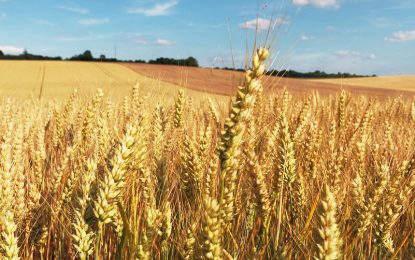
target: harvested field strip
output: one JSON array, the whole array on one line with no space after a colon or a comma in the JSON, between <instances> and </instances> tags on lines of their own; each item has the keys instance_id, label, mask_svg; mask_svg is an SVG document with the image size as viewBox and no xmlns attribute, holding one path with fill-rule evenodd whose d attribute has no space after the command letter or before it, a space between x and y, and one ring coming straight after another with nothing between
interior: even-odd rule
<instances>
[{"instance_id":1,"label":"harvested field strip","mask_svg":"<svg viewBox=\"0 0 415 260\"><path fill-rule=\"evenodd\" d=\"M139 64L133 63L121 64L126 66L134 71L147 77L159 79L175 84L184 86L191 89L213 93L228 95L235 93L237 86L242 82L244 74L241 72L215 69L200 68L182 67L163 65ZM271 90L279 89L286 87L294 94L302 94L306 91L317 90L322 95L334 94L342 88L356 94L366 94L378 96L398 95L411 96L414 94L415 88L395 89L393 84L390 88L386 88L375 85L371 86L361 86L353 84L341 84L335 81L333 82L322 80L310 80L286 78L268 77L264 77L264 90Z\"/></svg>"}]
</instances>

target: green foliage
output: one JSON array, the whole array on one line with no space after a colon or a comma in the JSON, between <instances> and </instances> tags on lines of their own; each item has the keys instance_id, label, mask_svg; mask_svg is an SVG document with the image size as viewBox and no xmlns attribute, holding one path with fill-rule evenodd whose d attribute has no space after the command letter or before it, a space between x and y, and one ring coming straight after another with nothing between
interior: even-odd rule
<instances>
[{"instance_id":1,"label":"green foliage","mask_svg":"<svg viewBox=\"0 0 415 260\"><path fill-rule=\"evenodd\" d=\"M378 76L376 74L370 75L363 75L347 73L340 73L342 72L334 73L328 73L323 71L317 70L313 72L300 72L293 70L270 70L265 73L266 74L270 76L284 77L291 78L315 78L319 79L324 78L347 78L368 77L374 77ZM226 67L223 68L215 67L215 69L222 69L227 70L238 71L242 72L245 70L240 68L237 69Z\"/></svg>"},{"instance_id":2,"label":"green foliage","mask_svg":"<svg viewBox=\"0 0 415 260\"><path fill-rule=\"evenodd\" d=\"M267 72L267 74L273 76L287 77L294 78L348 78L365 77L369 77L366 75L362 75L347 73L340 73L342 72L334 73L327 73L323 71L317 70L313 72L300 72L293 70L280 70L282 71L275 70L271 70ZM377 75L371 75L373 76L371 77L375 76Z\"/></svg>"},{"instance_id":3,"label":"green foliage","mask_svg":"<svg viewBox=\"0 0 415 260\"><path fill-rule=\"evenodd\" d=\"M17 55L13 55L5 54L0 50L0 59L5 60L62 60L62 57L58 56L54 57L45 56L33 54L29 53L26 49L22 54Z\"/></svg>"},{"instance_id":4,"label":"green foliage","mask_svg":"<svg viewBox=\"0 0 415 260\"><path fill-rule=\"evenodd\" d=\"M148 64L153 64L172 65L185 66L194 67L198 67L199 65L197 60L193 57L189 57L186 59L177 59L160 57L155 60L149 60Z\"/></svg>"},{"instance_id":5,"label":"green foliage","mask_svg":"<svg viewBox=\"0 0 415 260\"><path fill-rule=\"evenodd\" d=\"M84 53L77 55L74 56L69 59L71 60L86 61L90 61L94 60L92 53L90 50L86 50Z\"/></svg>"}]
</instances>

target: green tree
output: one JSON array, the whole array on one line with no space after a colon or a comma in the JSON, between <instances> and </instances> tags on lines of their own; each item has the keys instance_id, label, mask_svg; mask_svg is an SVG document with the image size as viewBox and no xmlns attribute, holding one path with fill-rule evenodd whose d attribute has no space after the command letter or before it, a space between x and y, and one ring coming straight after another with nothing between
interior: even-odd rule
<instances>
[{"instance_id":1,"label":"green tree","mask_svg":"<svg viewBox=\"0 0 415 260\"><path fill-rule=\"evenodd\" d=\"M86 50L82 55L81 58L82 56L82 60L90 61L93 60L93 56L90 50Z\"/></svg>"},{"instance_id":2,"label":"green tree","mask_svg":"<svg viewBox=\"0 0 415 260\"><path fill-rule=\"evenodd\" d=\"M76 55L70 58L70 60L88 61L92 61L93 60L93 56L90 50L86 50L85 52L79 55Z\"/></svg>"},{"instance_id":3,"label":"green tree","mask_svg":"<svg viewBox=\"0 0 415 260\"><path fill-rule=\"evenodd\" d=\"M185 62L185 66L199 67L197 66L199 66L198 63L197 59L196 59L193 57L188 57Z\"/></svg>"},{"instance_id":4,"label":"green tree","mask_svg":"<svg viewBox=\"0 0 415 260\"><path fill-rule=\"evenodd\" d=\"M28 49L24 49L23 53L20 55L24 58L22 59L28 59L29 55L28 51L26 50Z\"/></svg>"}]
</instances>

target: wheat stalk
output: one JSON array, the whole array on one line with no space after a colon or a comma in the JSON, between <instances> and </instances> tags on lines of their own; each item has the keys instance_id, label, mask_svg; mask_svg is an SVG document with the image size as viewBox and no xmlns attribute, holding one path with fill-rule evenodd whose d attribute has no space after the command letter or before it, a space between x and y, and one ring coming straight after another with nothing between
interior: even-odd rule
<instances>
[{"instance_id":1,"label":"wheat stalk","mask_svg":"<svg viewBox=\"0 0 415 260\"><path fill-rule=\"evenodd\" d=\"M322 199L319 205L318 212L318 227L315 231L317 243L316 246L316 251L313 258L318 259L333 260L342 258L341 250L342 242L339 229L337 222L336 211L337 207L333 193L330 190L329 186L326 185L323 189Z\"/></svg>"}]
</instances>

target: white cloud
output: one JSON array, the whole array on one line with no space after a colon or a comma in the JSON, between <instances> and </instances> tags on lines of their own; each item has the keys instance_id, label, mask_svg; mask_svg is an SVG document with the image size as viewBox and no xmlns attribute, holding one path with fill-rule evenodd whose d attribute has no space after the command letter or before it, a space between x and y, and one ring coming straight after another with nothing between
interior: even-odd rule
<instances>
[{"instance_id":1,"label":"white cloud","mask_svg":"<svg viewBox=\"0 0 415 260\"><path fill-rule=\"evenodd\" d=\"M151 7L145 8L139 7L141 8L130 8L126 11L129 13L136 14L142 14L149 17L154 16L158 16L169 15L171 12L172 8L176 6L177 5L179 1L177 0L171 0L165 3L158 3Z\"/></svg>"},{"instance_id":2,"label":"white cloud","mask_svg":"<svg viewBox=\"0 0 415 260\"><path fill-rule=\"evenodd\" d=\"M343 50L339 50L338 52L337 50L334 54L339 57L361 57L361 53L359 51Z\"/></svg>"},{"instance_id":3,"label":"white cloud","mask_svg":"<svg viewBox=\"0 0 415 260\"><path fill-rule=\"evenodd\" d=\"M139 40L135 40L135 43L142 45L145 45L149 43L144 39L137 39Z\"/></svg>"},{"instance_id":4,"label":"white cloud","mask_svg":"<svg viewBox=\"0 0 415 260\"><path fill-rule=\"evenodd\" d=\"M137 32L125 32L127 33L122 33L122 36L126 38L131 40L133 42L140 45L146 45L148 44L148 40L146 40L145 35L144 37L143 33Z\"/></svg>"},{"instance_id":5,"label":"white cloud","mask_svg":"<svg viewBox=\"0 0 415 260\"><path fill-rule=\"evenodd\" d=\"M312 36L303 35L299 38L303 41L308 41L316 39L316 37Z\"/></svg>"},{"instance_id":6,"label":"white cloud","mask_svg":"<svg viewBox=\"0 0 415 260\"><path fill-rule=\"evenodd\" d=\"M321 8L339 8L340 6L338 2L338 0L294 0L291 2L295 5L301 6L312 5Z\"/></svg>"},{"instance_id":7,"label":"white cloud","mask_svg":"<svg viewBox=\"0 0 415 260\"><path fill-rule=\"evenodd\" d=\"M0 13L0 20L2 20L6 19L7 15L4 13Z\"/></svg>"},{"instance_id":8,"label":"white cloud","mask_svg":"<svg viewBox=\"0 0 415 260\"><path fill-rule=\"evenodd\" d=\"M78 22L79 24L87 26L91 26L105 24L110 22L110 19L108 18L97 19L93 18L88 18L90 19L86 19L80 20Z\"/></svg>"},{"instance_id":9,"label":"white cloud","mask_svg":"<svg viewBox=\"0 0 415 260\"><path fill-rule=\"evenodd\" d=\"M63 42L74 42L89 41L106 40L120 37L120 34L118 33L111 33L107 34L93 34L81 36L61 36L57 38L56 37L56 41Z\"/></svg>"},{"instance_id":10,"label":"white cloud","mask_svg":"<svg viewBox=\"0 0 415 260\"><path fill-rule=\"evenodd\" d=\"M378 18L370 19L369 21L372 25L378 28L386 28L391 27L392 23L393 25L393 20L386 18L380 17L376 17Z\"/></svg>"},{"instance_id":11,"label":"white cloud","mask_svg":"<svg viewBox=\"0 0 415 260\"><path fill-rule=\"evenodd\" d=\"M3 53L8 54L19 54L23 53L24 49L24 48L13 46L0 46L0 49Z\"/></svg>"},{"instance_id":12,"label":"white cloud","mask_svg":"<svg viewBox=\"0 0 415 260\"><path fill-rule=\"evenodd\" d=\"M156 42L156 44L166 46L174 45L175 43L174 41L165 39L157 39Z\"/></svg>"},{"instance_id":13,"label":"white cloud","mask_svg":"<svg viewBox=\"0 0 415 260\"><path fill-rule=\"evenodd\" d=\"M279 17L273 20L272 20L260 18L250 20L243 23L239 25L240 28L247 29L251 29L256 30L254 29L262 30L273 29L275 26L283 24L287 24L290 22L287 20Z\"/></svg>"},{"instance_id":14,"label":"white cloud","mask_svg":"<svg viewBox=\"0 0 415 260\"><path fill-rule=\"evenodd\" d=\"M123 33L125 37L127 37L129 39L136 39L144 36L143 35L141 32L125 32L127 33Z\"/></svg>"},{"instance_id":15,"label":"white cloud","mask_svg":"<svg viewBox=\"0 0 415 260\"><path fill-rule=\"evenodd\" d=\"M355 59L368 60L372 60L376 58L376 55L374 54L365 54L358 51L350 50L340 50L335 52L334 51L334 55L339 58Z\"/></svg>"},{"instance_id":16,"label":"white cloud","mask_svg":"<svg viewBox=\"0 0 415 260\"><path fill-rule=\"evenodd\" d=\"M45 20L37 19L30 19L30 21L35 23L39 25L51 26L55 26L55 24L51 22Z\"/></svg>"},{"instance_id":17,"label":"white cloud","mask_svg":"<svg viewBox=\"0 0 415 260\"><path fill-rule=\"evenodd\" d=\"M74 42L83 41L92 40L93 38L89 36L61 36L56 39L56 40L62 42Z\"/></svg>"},{"instance_id":18,"label":"white cloud","mask_svg":"<svg viewBox=\"0 0 415 260\"><path fill-rule=\"evenodd\" d=\"M378 57L374 54L370 54L366 57L371 60L372 60L377 58Z\"/></svg>"},{"instance_id":19,"label":"white cloud","mask_svg":"<svg viewBox=\"0 0 415 260\"><path fill-rule=\"evenodd\" d=\"M89 12L89 10L85 8L70 6L57 6L57 8L62 10L71 12L81 14L88 14Z\"/></svg>"},{"instance_id":20,"label":"white cloud","mask_svg":"<svg viewBox=\"0 0 415 260\"><path fill-rule=\"evenodd\" d=\"M413 31L402 31L394 32L392 35L392 37L385 37L385 41L392 42L399 42L414 41L415 39L415 30L411 30Z\"/></svg>"}]
</instances>

